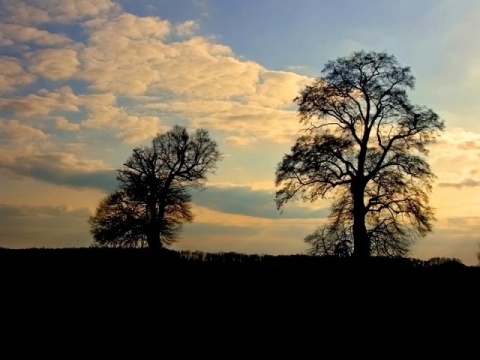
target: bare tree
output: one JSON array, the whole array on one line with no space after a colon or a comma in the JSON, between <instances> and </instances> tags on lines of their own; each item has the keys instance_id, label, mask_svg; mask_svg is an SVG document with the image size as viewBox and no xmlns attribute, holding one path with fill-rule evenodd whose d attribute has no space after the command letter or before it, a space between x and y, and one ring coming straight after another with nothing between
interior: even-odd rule
<instances>
[{"instance_id":1,"label":"bare tree","mask_svg":"<svg viewBox=\"0 0 480 360\"><path fill-rule=\"evenodd\" d=\"M315 237L307 237L306 241L311 244L314 240L330 238L336 233L344 234L338 238L343 239L348 235L353 245L353 256L364 258L374 254L391 256L404 255L414 241L431 231L434 215L428 197L434 176L426 160L428 153L427 147L444 128L444 122L431 109L410 104L406 90L414 88L415 80L408 67L401 67L394 56L384 53L360 51L327 63L322 72L325 75L304 88L294 100L299 107L300 122L306 126L305 135L299 137L291 150L278 165L276 172L276 186L282 186L276 193L277 208L281 208L289 201L299 196L305 201L314 201L320 198L334 199L331 216L325 231L319 230Z\"/></svg>"},{"instance_id":2,"label":"bare tree","mask_svg":"<svg viewBox=\"0 0 480 360\"><path fill-rule=\"evenodd\" d=\"M190 135L184 127L176 125L173 129L163 134L159 134L154 138L150 147L137 147L121 169L119 169L117 178L120 183L119 189L102 201L95 215L90 218L91 231L97 243L103 246L142 246L146 243L150 249L158 249L173 242L179 233L183 223L192 221L193 217L191 212L189 188L203 188L207 174L215 171L217 162L222 158L216 143L212 140L206 130L200 129Z\"/></svg>"},{"instance_id":3,"label":"bare tree","mask_svg":"<svg viewBox=\"0 0 480 360\"><path fill-rule=\"evenodd\" d=\"M143 200L129 197L125 191L120 190L116 190L100 202L95 215L90 217L89 221L91 232L95 237L95 246L119 248L143 248L148 246L146 230L149 225L149 217L147 209ZM184 188L176 188L172 187L169 191L166 201L166 208L163 220L159 223L159 236L163 245L169 245L175 242L182 229L183 223L190 222L194 219L191 210L191 197Z\"/></svg>"}]
</instances>

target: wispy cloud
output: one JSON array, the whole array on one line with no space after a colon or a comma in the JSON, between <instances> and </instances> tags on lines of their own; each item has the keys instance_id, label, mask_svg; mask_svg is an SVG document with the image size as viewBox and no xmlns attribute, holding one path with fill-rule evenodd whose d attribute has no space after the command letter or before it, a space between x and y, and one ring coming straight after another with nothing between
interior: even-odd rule
<instances>
[{"instance_id":1,"label":"wispy cloud","mask_svg":"<svg viewBox=\"0 0 480 360\"><path fill-rule=\"evenodd\" d=\"M114 169L108 169L100 160L79 160L73 154L61 153L29 154L27 155L12 153L0 152L0 168L11 172L16 175L25 176L59 185L80 188L90 188L103 189L109 191L113 190L116 184L115 180L116 176Z\"/></svg>"},{"instance_id":2,"label":"wispy cloud","mask_svg":"<svg viewBox=\"0 0 480 360\"><path fill-rule=\"evenodd\" d=\"M461 189L464 187L475 187L480 186L480 181L479 181L472 179L465 179L459 182L440 182L437 186L444 187L450 187L454 188Z\"/></svg>"},{"instance_id":3,"label":"wispy cloud","mask_svg":"<svg viewBox=\"0 0 480 360\"><path fill-rule=\"evenodd\" d=\"M184 22L183 23L177 24L175 28L178 35L183 36L189 36L193 35L198 28L198 24L193 20L189 20Z\"/></svg>"},{"instance_id":4,"label":"wispy cloud","mask_svg":"<svg viewBox=\"0 0 480 360\"><path fill-rule=\"evenodd\" d=\"M274 199L275 195L273 192L262 190L253 190L249 187L244 186L228 187L216 187L210 186L202 191L195 191L193 194L193 200L195 204L225 213L272 219L308 219L313 218L317 219L327 217L329 213L328 209L313 210L310 208L293 204L282 212L277 210Z\"/></svg>"}]
</instances>

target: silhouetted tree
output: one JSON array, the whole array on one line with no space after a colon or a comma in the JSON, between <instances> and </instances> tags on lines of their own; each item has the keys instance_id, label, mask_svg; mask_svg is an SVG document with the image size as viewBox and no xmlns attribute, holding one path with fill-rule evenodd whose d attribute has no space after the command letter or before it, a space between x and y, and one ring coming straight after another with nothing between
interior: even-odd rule
<instances>
[{"instance_id":1,"label":"silhouetted tree","mask_svg":"<svg viewBox=\"0 0 480 360\"><path fill-rule=\"evenodd\" d=\"M119 189L102 200L94 216L89 219L91 230L97 245L111 247L141 247L147 244L150 249L158 249L175 241L184 223L192 221L190 188L203 188L207 174L215 170L217 161L222 158L216 143L212 140L206 130L200 129L190 136L185 128L177 125L173 129L163 134L159 134L154 138L150 147L136 147L122 169L118 169L117 179L120 183Z\"/></svg>"},{"instance_id":2,"label":"silhouetted tree","mask_svg":"<svg viewBox=\"0 0 480 360\"><path fill-rule=\"evenodd\" d=\"M457 267L461 266L463 267L464 266L463 262L459 259L458 258L440 257L434 257L427 260L427 266L442 266L446 267L447 266L452 267L457 266Z\"/></svg>"},{"instance_id":3,"label":"silhouetted tree","mask_svg":"<svg viewBox=\"0 0 480 360\"><path fill-rule=\"evenodd\" d=\"M91 228L91 232L94 236L95 240L95 245L104 247L141 248L148 246L147 239L146 229L148 229L148 212L143 200L137 200L128 196L127 192L122 190L117 190L101 201L94 216L90 217L89 221ZM163 245L169 245L175 241L181 230L183 223L193 221L193 216L190 203L191 197L184 188L178 187L171 187L166 199L166 208L163 220L161 220L159 228L159 236Z\"/></svg>"},{"instance_id":4,"label":"silhouetted tree","mask_svg":"<svg viewBox=\"0 0 480 360\"><path fill-rule=\"evenodd\" d=\"M433 110L410 104L406 90L413 89L415 80L408 67L401 67L394 56L385 53L358 51L349 56L328 62L322 71L323 76L304 88L294 100L299 107L300 122L306 126L306 134L298 138L291 150L278 165L276 172L276 186L283 186L276 193L276 202L279 209L289 201L299 196L305 201L314 201L320 198L333 199L332 212L327 224L304 240L312 245L311 253L329 254L340 250L345 254L353 250L353 255L362 258L372 255L398 256L406 254L413 241L431 231L434 217L428 198L434 176L425 158L428 153L426 146L433 142L438 132L443 131L444 123Z\"/></svg>"}]
</instances>

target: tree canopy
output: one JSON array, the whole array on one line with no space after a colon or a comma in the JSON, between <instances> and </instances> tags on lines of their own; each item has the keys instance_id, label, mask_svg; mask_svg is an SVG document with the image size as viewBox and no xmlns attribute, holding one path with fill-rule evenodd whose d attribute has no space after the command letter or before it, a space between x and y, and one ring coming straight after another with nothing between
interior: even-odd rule
<instances>
[{"instance_id":1,"label":"tree canopy","mask_svg":"<svg viewBox=\"0 0 480 360\"><path fill-rule=\"evenodd\" d=\"M176 241L184 223L193 221L189 188L202 188L207 180L207 174L215 171L217 163L221 158L216 142L212 140L205 129L196 130L193 134L189 134L186 128L176 125L170 131L156 136L152 141L151 146L134 148L132 154L118 172L117 179L120 187L101 201L94 216L90 217L89 221L96 245L111 247L142 247L146 245L155 250Z\"/></svg>"},{"instance_id":2,"label":"tree canopy","mask_svg":"<svg viewBox=\"0 0 480 360\"><path fill-rule=\"evenodd\" d=\"M321 198L332 200L331 214L326 224L304 240L311 245L311 253L323 254L342 253L364 258L372 255L393 256L405 255L415 240L424 236L431 231L435 213L429 204L429 196L434 176L426 159L428 152L427 147L444 128L444 123L435 112L427 107L410 104L406 90L414 89L415 79L408 67L402 67L392 54L360 51L327 63L322 71L323 76L304 88L294 100L297 105L300 122L306 126L305 133L297 139L291 150L278 165L276 172L276 186L281 187L276 193L276 203L278 208L299 197L305 201L315 201Z\"/></svg>"}]
</instances>

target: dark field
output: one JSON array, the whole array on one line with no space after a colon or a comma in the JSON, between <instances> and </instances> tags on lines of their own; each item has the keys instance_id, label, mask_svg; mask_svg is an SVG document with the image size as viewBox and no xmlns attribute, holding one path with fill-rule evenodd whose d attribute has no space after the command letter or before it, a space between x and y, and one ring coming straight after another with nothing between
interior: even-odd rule
<instances>
[{"instance_id":1,"label":"dark field","mask_svg":"<svg viewBox=\"0 0 480 360\"><path fill-rule=\"evenodd\" d=\"M346 258L311 257L302 255L282 256L262 256L231 253L219 254L166 251L154 253L147 250L85 249L32 249L18 250L0 249L1 301L3 325L21 332L32 327L39 333L46 331L43 326L54 326L56 332L71 331L101 337L103 329L127 331L126 336L143 336L133 327L153 327L160 331L169 331L171 336L208 337L208 330L227 340L230 332L250 331L246 336L262 339L266 331L298 335L303 332L331 330L349 333L355 324L375 325L377 334L403 326L441 330L446 322L454 327L476 322L479 303L480 267L468 267L454 261L441 262L437 264L411 259L391 259L373 258L365 263ZM237 344L242 344L242 338L236 338Z\"/></svg>"},{"instance_id":2,"label":"dark field","mask_svg":"<svg viewBox=\"0 0 480 360\"><path fill-rule=\"evenodd\" d=\"M154 253L145 249L123 249L73 248L71 249L0 249L0 270L6 286L56 287L92 289L103 291L108 288L145 286L153 288L160 287L218 291L235 289L244 291L255 290L265 293L277 291L281 288L288 289L326 291L331 288L352 289L373 286L379 288L390 289L420 286L419 290L431 291L458 286L475 287L480 284L480 267L466 266L452 259L438 259L431 261L403 258L372 258L367 261L360 261L350 258L324 257L316 257L304 255L247 255L235 253L208 253L165 250Z\"/></svg>"}]
</instances>

